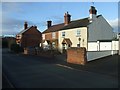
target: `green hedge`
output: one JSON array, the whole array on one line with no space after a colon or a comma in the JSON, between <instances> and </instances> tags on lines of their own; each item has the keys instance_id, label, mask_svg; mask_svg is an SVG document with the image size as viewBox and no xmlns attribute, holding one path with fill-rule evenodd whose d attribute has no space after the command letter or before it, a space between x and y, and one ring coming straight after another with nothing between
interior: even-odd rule
<instances>
[{"instance_id":1,"label":"green hedge","mask_svg":"<svg viewBox=\"0 0 120 90\"><path fill-rule=\"evenodd\" d=\"M11 51L16 52L14 53L19 53L24 51L22 47L21 47L17 44L11 44L11 48L10 46Z\"/></svg>"},{"instance_id":2,"label":"green hedge","mask_svg":"<svg viewBox=\"0 0 120 90\"><path fill-rule=\"evenodd\" d=\"M6 40L2 40L2 48L8 48L8 41Z\"/></svg>"}]
</instances>

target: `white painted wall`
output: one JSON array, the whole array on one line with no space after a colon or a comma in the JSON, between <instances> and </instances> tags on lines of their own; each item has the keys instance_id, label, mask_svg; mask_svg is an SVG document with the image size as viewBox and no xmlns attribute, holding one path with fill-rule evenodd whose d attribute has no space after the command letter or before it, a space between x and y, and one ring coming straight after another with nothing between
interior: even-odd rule
<instances>
[{"instance_id":1,"label":"white painted wall","mask_svg":"<svg viewBox=\"0 0 120 90\"><path fill-rule=\"evenodd\" d=\"M112 50L112 42L100 42L100 51L111 50Z\"/></svg>"},{"instance_id":2,"label":"white painted wall","mask_svg":"<svg viewBox=\"0 0 120 90\"><path fill-rule=\"evenodd\" d=\"M112 41L112 50L119 50L119 41Z\"/></svg>"},{"instance_id":3,"label":"white painted wall","mask_svg":"<svg viewBox=\"0 0 120 90\"><path fill-rule=\"evenodd\" d=\"M103 40L112 40L113 36L113 30L111 26L109 24L104 18L105 17L101 16L99 17L94 21L90 24L88 26L88 34L89 38L88 36L88 41L92 41Z\"/></svg>"},{"instance_id":4,"label":"white painted wall","mask_svg":"<svg viewBox=\"0 0 120 90\"><path fill-rule=\"evenodd\" d=\"M97 51L98 50L98 46L97 42L88 42L88 51Z\"/></svg>"},{"instance_id":5,"label":"white painted wall","mask_svg":"<svg viewBox=\"0 0 120 90\"><path fill-rule=\"evenodd\" d=\"M80 28L76 28L72 29L62 30L58 32L59 36L58 34L59 38L58 40L59 44L59 51L62 52L62 42L64 38L69 38L71 41L72 42L72 46L70 47L77 47L77 44L79 44L79 40L77 39L80 38L76 36L77 29L78 31L79 29L81 34L80 37L81 38L80 45L82 47L86 47L87 50L87 28L86 27L82 27ZM62 32L65 32L65 36L63 39L62 35ZM84 41L83 42L83 40L84 40Z\"/></svg>"},{"instance_id":6,"label":"white painted wall","mask_svg":"<svg viewBox=\"0 0 120 90\"><path fill-rule=\"evenodd\" d=\"M119 41L113 41L111 42L88 42L88 51L100 51L113 50L119 50Z\"/></svg>"},{"instance_id":7,"label":"white painted wall","mask_svg":"<svg viewBox=\"0 0 120 90\"><path fill-rule=\"evenodd\" d=\"M42 40L45 40L45 34L42 34Z\"/></svg>"},{"instance_id":8,"label":"white painted wall","mask_svg":"<svg viewBox=\"0 0 120 90\"><path fill-rule=\"evenodd\" d=\"M97 47L98 43L96 42L89 42L88 45L87 58L88 61L94 60L100 58L105 57L111 55L117 54L119 49L119 41L114 41L110 42L99 42L99 48L100 46L99 51L97 51Z\"/></svg>"}]
</instances>

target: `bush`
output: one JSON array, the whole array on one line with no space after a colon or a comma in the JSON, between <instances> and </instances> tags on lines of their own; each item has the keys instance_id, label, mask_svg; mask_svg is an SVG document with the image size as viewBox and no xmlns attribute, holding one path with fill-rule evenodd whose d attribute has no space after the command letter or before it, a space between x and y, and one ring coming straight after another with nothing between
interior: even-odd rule
<instances>
[{"instance_id":1,"label":"bush","mask_svg":"<svg viewBox=\"0 0 120 90\"><path fill-rule=\"evenodd\" d=\"M8 41L6 40L2 40L2 48L8 48Z\"/></svg>"},{"instance_id":2,"label":"bush","mask_svg":"<svg viewBox=\"0 0 120 90\"><path fill-rule=\"evenodd\" d=\"M17 53L22 52L24 51L22 47L21 47L17 44L11 44L11 48L10 46L11 51L13 51Z\"/></svg>"}]
</instances>

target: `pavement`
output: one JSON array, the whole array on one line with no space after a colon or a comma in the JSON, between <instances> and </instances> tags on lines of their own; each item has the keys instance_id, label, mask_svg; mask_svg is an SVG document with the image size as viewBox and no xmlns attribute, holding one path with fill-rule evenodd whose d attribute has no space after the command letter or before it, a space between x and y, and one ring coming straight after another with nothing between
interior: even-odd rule
<instances>
[{"instance_id":1,"label":"pavement","mask_svg":"<svg viewBox=\"0 0 120 90\"><path fill-rule=\"evenodd\" d=\"M7 86L5 85L9 80L9 83L7 84L11 83L14 88L118 88L118 59L120 56L116 55L103 58L93 61L90 62L83 66L84 65L79 65L67 63L65 60L66 59L55 59L57 58L52 59L38 56L30 56L18 54L10 53L6 51L8 50L3 50L2 55L3 59L2 61L3 69L3 73L6 75L3 77L3 81L6 82L6 83L3 83L3 88L10 88L9 85ZM4 77L7 77L7 81L6 78ZM57 56L60 57L62 56Z\"/></svg>"}]
</instances>

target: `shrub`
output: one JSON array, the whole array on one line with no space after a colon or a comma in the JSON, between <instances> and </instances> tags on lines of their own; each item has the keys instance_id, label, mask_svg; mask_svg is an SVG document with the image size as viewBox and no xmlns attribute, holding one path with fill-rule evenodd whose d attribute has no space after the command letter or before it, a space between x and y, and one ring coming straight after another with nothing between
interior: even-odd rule
<instances>
[{"instance_id":1,"label":"shrub","mask_svg":"<svg viewBox=\"0 0 120 90\"><path fill-rule=\"evenodd\" d=\"M6 40L2 40L2 48L8 48L8 41Z\"/></svg>"},{"instance_id":2,"label":"shrub","mask_svg":"<svg viewBox=\"0 0 120 90\"><path fill-rule=\"evenodd\" d=\"M21 47L17 44L11 44L11 48L10 46L11 51L13 51L17 53L22 52L23 52L23 48Z\"/></svg>"}]
</instances>

